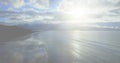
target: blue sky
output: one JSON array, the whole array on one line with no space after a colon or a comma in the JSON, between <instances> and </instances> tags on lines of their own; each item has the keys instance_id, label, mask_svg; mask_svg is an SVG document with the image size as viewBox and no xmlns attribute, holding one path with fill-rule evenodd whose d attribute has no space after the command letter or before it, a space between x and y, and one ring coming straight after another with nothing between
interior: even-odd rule
<instances>
[{"instance_id":1,"label":"blue sky","mask_svg":"<svg viewBox=\"0 0 120 63\"><path fill-rule=\"evenodd\" d=\"M120 22L120 0L0 0L0 22L13 23L17 24L22 23L28 23L35 22L33 23L42 22L57 22L57 21L69 23L71 22L72 24L73 22L76 23L93 22Z\"/></svg>"}]
</instances>

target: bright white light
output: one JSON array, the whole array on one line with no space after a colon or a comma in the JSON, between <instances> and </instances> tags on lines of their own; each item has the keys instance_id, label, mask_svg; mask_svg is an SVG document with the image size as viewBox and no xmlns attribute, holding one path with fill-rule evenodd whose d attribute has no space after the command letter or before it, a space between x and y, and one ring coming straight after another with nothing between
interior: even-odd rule
<instances>
[{"instance_id":1,"label":"bright white light","mask_svg":"<svg viewBox=\"0 0 120 63\"><path fill-rule=\"evenodd\" d=\"M96 11L90 8L92 7L83 6L82 7L79 3L79 5L72 5L69 7L65 7L64 9L64 5L62 11L62 12L68 15L67 18L69 20L75 21L73 22L75 23L80 23L91 22L88 20L91 20L91 15L98 12L94 12Z\"/></svg>"},{"instance_id":2,"label":"bright white light","mask_svg":"<svg viewBox=\"0 0 120 63\"><path fill-rule=\"evenodd\" d=\"M70 11L65 12L71 16L70 18L77 19L83 19L88 17L90 13L90 9L82 8L76 7L78 8L72 8L68 10Z\"/></svg>"},{"instance_id":3,"label":"bright white light","mask_svg":"<svg viewBox=\"0 0 120 63\"><path fill-rule=\"evenodd\" d=\"M80 7L73 6L72 8L68 8L67 10L63 11L64 13L68 15L67 18L67 19L73 21L70 23L87 23L91 21L92 20L91 15L95 12L91 10L93 9L91 9L87 7L88 8ZM69 22L70 22L70 21L69 20Z\"/></svg>"},{"instance_id":4,"label":"bright white light","mask_svg":"<svg viewBox=\"0 0 120 63\"><path fill-rule=\"evenodd\" d=\"M104 6L102 1L96 0L91 1L89 0L63 0L59 6L58 9L58 11L62 12L66 14L67 14L67 19L78 23L79 21L79 23L83 23L86 22L84 23L93 22L98 22L98 19L100 22L102 21L97 18L95 17L103 14L105 14L108 10L109 8L106 6Z\"/></svg>"}]
</instances>

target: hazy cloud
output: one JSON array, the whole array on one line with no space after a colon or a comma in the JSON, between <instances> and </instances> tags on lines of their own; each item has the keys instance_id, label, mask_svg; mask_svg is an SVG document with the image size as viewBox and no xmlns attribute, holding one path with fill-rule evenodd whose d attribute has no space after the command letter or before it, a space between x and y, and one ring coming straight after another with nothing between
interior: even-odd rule
<instances>
[{"instance_id":1,"label":"hazy cloud","mask_svg":"<svg viewBox=\"0 0 120 63\"><path fill-rule=\"evenodd\" d=\"M33 8L42 9L47 9L49 6L49 0L30 0L27 2L24 1L26 0L0 0L0 4L5 5L11 6L15 8L21 8L23 6L27 6L25 5L32 6Z\"/></svg>"},{"instance_id":2,"label":"hazy cloud","mask_svg":"<svg viewBox=\"0 0 120 63\"><path fill-rule=\"evenodd\" d=\"M31 4L34 8L43 9L47 9L49 6L49 0L30 0L30 6Z\"/></svg>"},{"instance_id":3,"label":"hazy cloud","mask_svg":"<svg viewBox=\"0 0 120 63\"><path fill-rule=\"evenodd\" d=\"M120 22L120 7L119 3L120 5L120 0L62 0L57 10L61 12L66 13L70 12L70 10L75 10L73 9L78 10L79 8L78 14L84 14L80 16L83 16L81 17L86 16L83 18L88 19L89 23L90 22L90 18L91 19L95 21L97 18L99 22L100 20L101 22L106 21L110 22L111 21L115 22L118 21Z\"/></svg>"},{"instance_id":4,"label":"hazy cloud","mask_svg":"<svg viewBox=\"0 0 120 63\"><path fill-rule=\"evenodd\" d=\"M24 0L0 0L0 4L12 6L16 8L18 8L24 5L25 4Z\"/></svg>"},{"instance_id":5,"label":"hazy cloud","mask_svg":"<svg viewBox=\"0 0 120 63\"><path fill-rule=\"evenodd\" d=\"M69 17L72 15L69 15L63 14L70 11L71 10L77 10L74 8L78 8L80 10L79 14L84 18L80 20L82 21L86 21L91 22L91 21L98 22L105 22L103 21L112 22L120 22L120 0L62 0L59 5L57 9L56 10L56 11L50 13L46 12L43 11L44 13L42 14L38 12L42 11L43 10L38 10L41 9L48 9L50 5L49 2L51 0L29 0L26 4L25 0L0 0L0 4L7 5L12 5L12 6L16 8L9 8L8 7L8 11L4 11L0 12L0 17L1 21L4 20L6 21L4 22L15 23L24 23L37 22L50 21L57 22L55 21L60 21L67 22L66 20L69 19L71 20L72 18ZM21 12L9 12L12 11L16 11L14 10L18 10ZM17 8L18 8L22 7L23 5L23 8L21 9L14 9ZM24 7L26 5L29 7ZM84 16L84 17L82 16L83 14ZM0 7L1 9L1 5ZM74 19L73 21L75 21ZM67 21L69 22L71 21Z\"/></svg>"},{"instance_id":6,"label":"hazy cloud","mask_svg":"<svg viewBox=\"0 0 120 63\"><path fill-rule=\"evenodd\" d=\"M52 15L46 13L42 14L41 13L29 12L28 13L24 12L14 12L6 11L2 11L4 12L0 12L0 20L5 19L3 22L5 23L14 24L18 24L31 23L38 23L46 21L54 20L55 18L54 19L54 15L50 14Z\"/></svg>"},{"instance_id":7,"label":"hazy cloud","mask_svg":"<svg viewBox=\"0 0 120 63\"><path fill-rule=\"evenodd\" d=\"M86 8L84 7L95 10L100 10L101 8L101 12L103 8L105 10L103 11L109 10L115 8L120 8L120 6L115 6L118 5L120 2L120 0L62 0L62 1L59 6L58 9L60 10L73 9L75 9L72 7L76 7L79 8L77 7L82 8Z\"/></svg>"}]
</instances>

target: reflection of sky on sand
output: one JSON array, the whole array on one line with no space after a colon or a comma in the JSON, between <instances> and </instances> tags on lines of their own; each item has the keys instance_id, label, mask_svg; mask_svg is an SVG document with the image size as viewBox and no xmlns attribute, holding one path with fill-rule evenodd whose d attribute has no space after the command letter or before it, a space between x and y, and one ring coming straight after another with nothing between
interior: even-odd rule
<instances>
[{"instance_id":1,"label":"reflection of sky on sand","mask_svg":"<svg viewBox=\"0 0 120 63\"><path fill-rule=\"evenodd\" d=\"M112 32L108 31L47 31L37 35L38 39L40 39L42 41L47 43L48 51L48 59L49 63L72 63L76 62L80 63L78 62L87 63L97 63L101 62L110 63L116 62L117 63L119 62L118 58L120 57L119 54L119 48L120 46L118 45L120 40L118 39L120 38L118 38L120 33L119 32L111 31Z\"/></svg>"},{"instance_id":2,"label":"reflection of sky on sand","mask_svg":"<svg viewBox=\"0 0 120 63\"><path fill-rule=\"evenodd\" d=\"M3 63L39 63L118 63L120 62L119 57L120 59L120 52L119 48L120 48L119 44L120 38L119 40L120 32L116 31L45 31L43 32L38 32L31 34L29 38L25 40L22 40L14 42L9 42L4 45L6 46L1 47L0 50L0 62ZM7 60L7 61L4 60L8 59Z\"/></svg>"},{"instance_id":3,"label":"reflection of sky on sand","mask_svg":"<svg viewBox=\"0 0 120 63\"><path fill-rule=\"evenodd\" d=\"M46 63L47 61L47 51L46 53L47 48L45 48L45 44L42 42L38 40L35 40L32 36L31 34L31 37L25 40L23 40L12 42L13 41L9 42L6 42L4 46L5 47L0 48L2 51L0 52L0 56L4 56L2 57L0 57L0 62L3 63L40 63L38 62Z\"/></svg>"}]
</instances>

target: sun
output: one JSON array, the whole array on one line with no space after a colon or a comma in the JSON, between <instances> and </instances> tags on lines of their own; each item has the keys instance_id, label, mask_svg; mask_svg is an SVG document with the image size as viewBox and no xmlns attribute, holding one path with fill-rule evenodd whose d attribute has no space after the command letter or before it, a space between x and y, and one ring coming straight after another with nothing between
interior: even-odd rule
<instances>
[{"instance_id":1,"label":"sun","mask_svg":"<svg viewBox=\"0 0 120 63\"><path fill-rule=\"evenodd\" d=\"M89 14L90 10L86 8L82 8L76 7L77 8L72 8L68 10L70 11L65 12L71 16L71 18L76 19L80 19L87 18Z\"/></svg>"},{"instance_id":2,"label":"sun","mask_svg":"<svg viewBox=\"0 0 120 63\"><path fill-rule=\"evenodd\" d=\"M73 23L86 23L90 22L90 16L91 10L88 8L76 7L72 7L74 8L70 8L66 11L63 12L66 14L67 14L67 19L71 21Z\"/></svg>"},{"instance_id":3,"label":"sun","mask_svg":"<svg viewBox=\"0 0 120 63\"><path fill-rule=\"evenodd\" d=\"M78 0L73 1L69 0L71 1L65 3L61 3L58 8L59 11L63 13L63 16L64 14L66 19L67 17L68 21L70 20L76 23L77 21L77 23L80 22L78 23L90 22L94 20L91 20L95 17L92 15L96 15L97 14L96 9L95 11L93 7L92 7L79 2ZM92 16L93 16L93 17L92 18Z\"/></svg>"}]
</instances>

